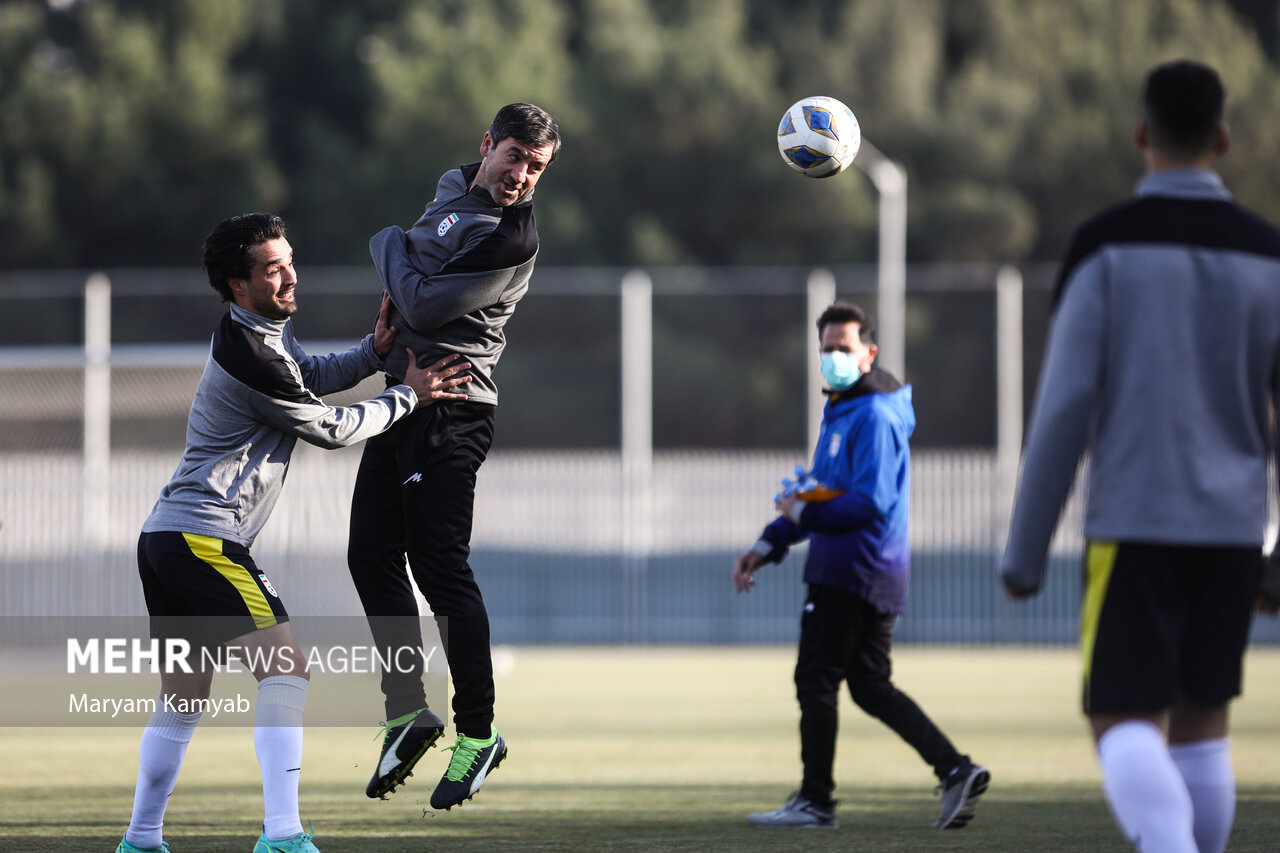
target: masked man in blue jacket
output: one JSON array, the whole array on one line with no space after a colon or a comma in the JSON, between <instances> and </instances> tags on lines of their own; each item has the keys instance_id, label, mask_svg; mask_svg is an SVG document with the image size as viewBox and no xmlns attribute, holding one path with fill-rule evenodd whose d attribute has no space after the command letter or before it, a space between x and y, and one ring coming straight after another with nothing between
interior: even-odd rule
<instances>
[{"instance_id":1,"label":"masked man in blue jacket","mask_svg":"<svg viewBox=\"0 0 1280 853\"><path fill-rule=\"evenodd\" d=\"M915 425L910 388L874 366L873 320L859 306L836 301L818 319L822 370L829 392L809 480L811 488L778 498L779 517L766 527L759 540L736 560L732 578L738 592L748 592L761 565L781 562L792 544L808 538L810 548L803 575L809 591L801 619L801 635L795 679L801 714L802 786L779 810L750 815L752 825L772 827L836 827L833 768L838 724L837 703L840 681L846 681L855 704L890 727L933 767L942 797L942 813L934 828L962 828L971 820L991 775L958 751L909 696L891 682L891 651L894 623L905 608L909 571L909 438Z\"/></svg>"}]
</instances>

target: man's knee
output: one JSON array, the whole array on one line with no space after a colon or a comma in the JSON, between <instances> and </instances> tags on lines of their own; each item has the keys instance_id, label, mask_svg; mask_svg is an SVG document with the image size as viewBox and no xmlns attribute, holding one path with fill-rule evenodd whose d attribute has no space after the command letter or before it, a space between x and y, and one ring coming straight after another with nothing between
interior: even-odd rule
<instances>
[{"instance_id":1,"label":"man's knee","mask_svg":"<svg viewBox=\"0 0 1280 853\"><path fill-rule=\"evenodd\" d=\"M309 680L307 658L298 645L289 622L282 622L227 641L226 649L248 667L258 681L272 676L294 676Z\"/></svg>"},{"instance_id":2,"label":"man's knee","mask_svg":"<svg viewBox=\"0 0 1280 853\"><path fill-rule=\"evenodd\" d=\"M349 571L355 575L380 566L390 571L403 570L405 562L405 553L403 549L385 541L369 540L353 532L348 538L346 558Z\"/></svg>"},{"instance_id":3,"label":"man's knee","mask_svg":"<svg viewBox=\"0 0 1280 853\"><path fill-rule=\"evenodd\" d=\"M1227 704L1212 706L1197 706L1184 701L1176 704L1169 715L1168 740L1170 744L1195 743L1200 741L1221 739L1227 737L1229 726L1229 710Z\"/></svg>"},{"instance_id":4,"label":"man's knee","mask_svg":"<svg viewBox=\"0 0 1280 853\"><path fill-rule=\"evenodd\" d=\"M795 669L794 676L797 698L803 703L808 700L835 703L842 675L836 668L811 663L807 664L801 663Z\"/></svg>"},{"instance_id":5,"label":"man's knee","mask_svg":"<svg viewBox=\"0 0 1280 853\"><path fill-rule=\"evenodd\" d=\"M878 716L891 705L898 692L889 679L863 679L850 683L850 694L855 704L865 712L873 716Z\"/></svg>"}]
</instances>

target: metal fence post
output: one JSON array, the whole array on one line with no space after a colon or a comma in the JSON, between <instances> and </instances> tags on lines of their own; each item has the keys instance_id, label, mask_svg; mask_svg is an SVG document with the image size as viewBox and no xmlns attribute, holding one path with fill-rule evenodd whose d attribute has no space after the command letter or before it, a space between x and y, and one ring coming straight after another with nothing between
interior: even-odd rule
<instances>
[{"instance_id":1,"label":"metal fence post","mask_svg":"<svg viewBox=\"0 0 1280 853\"><path fill-rule=\"evenodd\" d=\"M817 322L823 311L836 300L836 282L833 274L825 269L816 269L810 272L807 282L807 324L805 329L806 375L806 431L808 459L812 459L818 438L825 402L823 395L824 381L821 373L819 360L816 356Z\"/></svg>"},{"instance_id":2,"label":"metal fence post","mask_svg":"<svg viewBox=\"0 0 1280 853\"><path fill-rule=\"evenodd\" d=\"M111 286L108 278L103 272L96 272L87 279L84 288L84 358L83 473L83 525L85 564L96 566L101 564L109 536L109 492L111 395Z\"/></svg>"},{"instance_id":3,"label":"metal fence post","mask_svg":"<svg viewBox=\"0 0 1280 853\"><path fill-rule=\"evenodd\" d=\"M1019 467L1023 430L1023 280L1021 272L1013 266L1007 265L1000 268L996 277L996 372L997 404L996 504L991 517L996 527L993 537L995 560L999 562L1008 530ZM1009 641L1018 636L1021 619L1006 601L994 610L993 637L998 641ZM1001 584L993 579L992 594L1003 600Z\"/></svg>"},{"instance_id":4,"label":"metal fence post","mask_svg":"<svg viewBox=\"0 0 1280 853\"><path fill-rule=\"evenodd\" d=\"M997 343L996 347L997 397L997 452L1000 511L997 515L1006 523L1016 485L1023 433L1023 281L1020 270L1007 264L998 271L996 281Z\"/></svg>"},{"instance_id":5,"label":"metal fence post","mask_svg":"<svg viewBox=\"0 0 1280 853\"><path fill-rule=\"evenodd\" d=\"M653 338L652 329L652 281L644 271L632 270L624 276L621 285L621 411L622 522L623 604L627 640L640 644L647 640L647 574L652 541L652 414L653 410L652 391Z\"/></svg>"}]
</instances>

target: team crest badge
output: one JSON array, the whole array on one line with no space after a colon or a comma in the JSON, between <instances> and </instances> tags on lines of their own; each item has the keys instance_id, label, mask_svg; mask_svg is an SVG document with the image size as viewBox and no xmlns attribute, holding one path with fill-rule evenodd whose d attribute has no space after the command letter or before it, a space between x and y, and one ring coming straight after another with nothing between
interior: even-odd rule
<instances>
[{"instance_id":1,"label":"team crest badge","mask_svg":"<svg viewBox=\"0 0 1280 853\"><path fill-rule=\"evenodd\" d=\"M456 214L450 214L442 220L437 229L438 236L443 237L451 227L459 221L458 215Z\"/></svg>"},{"instance_id":2,"label":"team crest badge","mask_svg":"<svg viewBox=\"0 0 1280 853\"><path fill-rule=\"evenodd\" d=\"M264 573L260 573L258 576L264 588L274 597L279 598L278 594Z\"/></svg>"},{"instance_id":3,"label":"team crest badge","mask_svg":"<svg viewBox=\"0 0 1280 853\"><path fill-rule=\"evenodd\" d=\"M836 433L831 436L829 447L829 456L834 457L838 455L842 441L842 436Z\"/></svg>"}]
</instances>

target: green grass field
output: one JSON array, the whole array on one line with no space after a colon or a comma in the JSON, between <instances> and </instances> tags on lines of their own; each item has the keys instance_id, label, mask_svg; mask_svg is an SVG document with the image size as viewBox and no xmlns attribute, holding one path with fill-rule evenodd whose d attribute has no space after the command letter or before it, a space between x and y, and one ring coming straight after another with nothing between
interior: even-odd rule
<instances>
[{"instance_id":1,"label":"green grass field","mask_svg":"<svg viewBox=\"0 0 1280 853\"><path fill-rule=\"evenodd\" d=\"M1077 705L1077 664L1072 650L898 649L895 676L960 747L991 769L994 781L971 826L960 831L935 832L934 779L915 753L844 699L837 770L840 828L833 831L758 830L746 825L748 812L776 807L798 784L797 714L790 680L792 648L513 649L509 670L498 679L498 723L510 745L510 756L473 802L447 813L430 811L426 801L448 755L435 749L423 760L417 777L384 803L362 795L377 750L377 727L308 729L300 806L324 853L416 851L709 851L821 850L1126 851L1101 796L1098 773ZM132 728L0 729L0 851L113 851L129 819L139 730ZM175 853L248 852L259 830L261 797L250 729L203 727L196 734L168 811L166 837ZM1231 851L1277 850L1280 829L1280 650L1258 649L1250 652L1244 697L1235 705L1232 740L1240 794ZM323 702L326 685L317 679L310 702Z\"/></svg>"}]
</instances>

